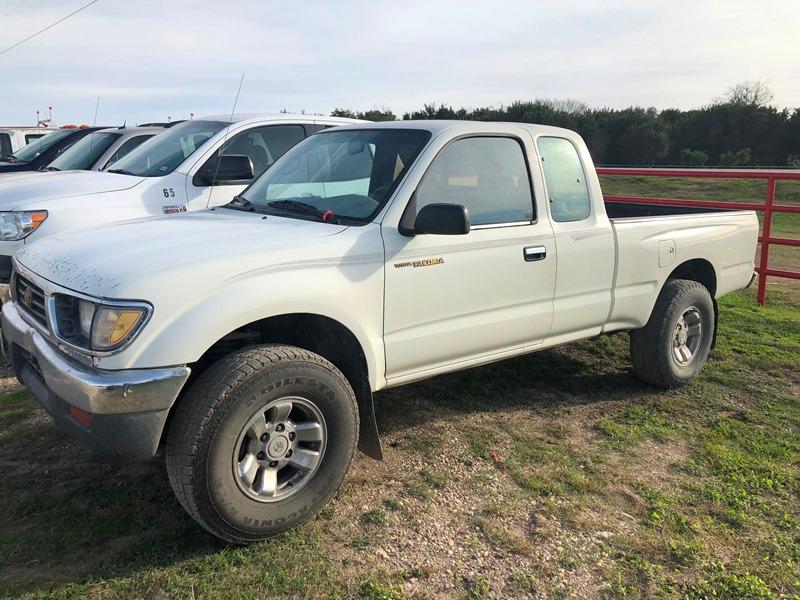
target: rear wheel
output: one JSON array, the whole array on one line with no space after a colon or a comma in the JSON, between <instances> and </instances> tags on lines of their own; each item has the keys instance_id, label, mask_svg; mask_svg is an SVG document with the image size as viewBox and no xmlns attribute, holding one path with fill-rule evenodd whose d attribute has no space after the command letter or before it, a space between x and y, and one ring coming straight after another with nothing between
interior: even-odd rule
<instances>
[{"instance_id":1,"label":"rear wheel","mask_svg":"<svg viewBox=\"0 0 800 600\"><path fill-rule=\"evenodd\" d=\"M707 359L713 339L714 323L714 305L706 287L695 281L675 279L666 282L657 300L647 324L641 329L630 331L631 356L635 373L644 381L660 387L673 388L687 383L696 377Z\"/></svg>"},{"instance_id":2,"label":"rear wheel","mask_svg":"<svg viewBox=\"0 0 800 600\"><path fill-rule=\"evenodd\" d=\"M341 484L354 454L358 431L357 401L350 385L338 369L319 355L290 346L256 346L232 354L218 362L201 375L178 406L168 433L166 453L168 473L173 489L184 508L204 527L219 538L235 543L254 542L294 527L312 517L324 507Z\"/></svg>"}]
</instances>

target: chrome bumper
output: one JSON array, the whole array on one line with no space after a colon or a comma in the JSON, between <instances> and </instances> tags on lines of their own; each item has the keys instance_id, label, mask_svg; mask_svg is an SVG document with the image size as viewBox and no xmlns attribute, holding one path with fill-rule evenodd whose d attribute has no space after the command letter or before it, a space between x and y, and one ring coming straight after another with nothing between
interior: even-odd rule
<instances>
[{"instance_id":1,"label":"chrome bumper","mask_svg":"<svg viewBox=\"0 0 800 600\"><path fill-rule=\"evenodd\" d=\"M8 344L7 351L15 374L31 391L39 402L54 418L59 426L65 426L84 440L99 454L123 455L129 458L145 458L155 453L168 412L190 374L190 368L183 366L160 369L139 370L105 371L77 365L55 348L32 326L23 319L12 300L2 305L2 330ZM76 421L76 410L82 411Z\"/></svg>"}]
</instances>

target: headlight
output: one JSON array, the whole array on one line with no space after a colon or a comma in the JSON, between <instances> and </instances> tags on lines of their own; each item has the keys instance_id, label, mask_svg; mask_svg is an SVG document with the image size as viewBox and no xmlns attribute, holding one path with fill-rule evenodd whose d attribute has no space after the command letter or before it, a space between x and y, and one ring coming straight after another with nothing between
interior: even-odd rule
<instances>
[{"instance_id":1,"label":"headlight","mask_svg":"<svg viewBox=\"0 0 800 600\"><path fill-rule=\"evenodd\" d=\"M91 330L91 350L108 350L122 344L134 333L145 317L145 312L144 308L118 307L100 306L95 312Z\"/></svg>"},{"instance_id":2,"label":"headlight","mask_svg":"<svg viewBox=\"0 0 800 600\"><path fill-rule=\"evenodd\" d=\"M16 211L14 212L0 212L0 240L9 241L16 241L24 239L44 222L49 214L45 211Z\"/></svg>"},{"instance_id":3,"label":"headlight","mask_svg":"<svg viewBox=\"0 0 800 600\"><path fill-rule=\"evenodd\" d=\"M115 349L129 341L139 330L149 315L150 307L144 304L138 305L134 303L122 305L102 304L58 293L55 298L57 337L73 345L86 350L102 352Z\"/></svg>"}]
</instances>

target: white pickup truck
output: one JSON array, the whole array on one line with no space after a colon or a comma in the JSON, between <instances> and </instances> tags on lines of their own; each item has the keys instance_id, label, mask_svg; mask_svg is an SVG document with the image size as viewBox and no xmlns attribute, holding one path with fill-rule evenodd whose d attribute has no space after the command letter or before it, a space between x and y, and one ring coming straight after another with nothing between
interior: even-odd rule
<instances>
[{"instance_id":1,"label":"white pickup truck","mask_svg":"<svg viewBox=\"0 0 800 600\"><path fill-rule=\"evenodd\" d=\"M617 330L629 330L634 371L644 381L667 388L687 383L699 373L714 342L717 318L716 298L752 283L758 224L753 211L680 211L669 207L605 205L589 153L578 134L558 128L520 124L410 121L347 126L320 132L293 148L231 203L207 211L107 226L90 234L53 235L16 253L11 300L3 306L3 325L14 370L61 427L77 435L99 453L142 459L153 456L163 441L170 482L183 507L203 526L222 539L245 544L293 527L314 515L329 501L344 478L357 446L376 459L382 456L373 413L372 392Z\"/></svg>"},{"instance_id":2,"label":"white pickup truck","mask_svg":"<svg viewBox=\"0 0 800 600\"><path fill-rule=\"evenodd\" d=\"M279 114L262 115L213 116L180 123L140 145L113 164L107 172L67 171L35 174L31 176L0 179L0 287L7 287L10 276L12 254L23 245L55 233L94 227L112 222L191 211L226 203L291 147L320 129L359 121L344 118ZM56 161L55 167L67 169Z\"/></svg>"}]
</instances>

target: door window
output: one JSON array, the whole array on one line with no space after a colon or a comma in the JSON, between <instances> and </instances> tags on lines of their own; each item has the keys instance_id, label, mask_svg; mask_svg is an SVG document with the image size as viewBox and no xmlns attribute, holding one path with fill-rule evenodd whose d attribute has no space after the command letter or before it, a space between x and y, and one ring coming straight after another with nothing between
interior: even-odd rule
<instances>
[{"instance_id":1,"label":"door window","mask_svg":"<svg viewBox=\"0 0 800 600\"><path fill-rule=\"evenodd\" d=\"M469 211L471 225L483 225L533 221L534 216L532 192L524 153L520 144L516 139L505 137L473 137L455 141L444 148L434 160L416 191L417 210L431 203L451 203L466 206Z\"/></svg>"},{"instance_id":2,"label":"door window","mask_svg":"<svg viewBox=\"0 0 800 600\"><path fill-rule=\"evenodd\" d=\"M148 139L154 136L154 134L147 134L149 135L144 135L132 137L125 141L116 151L107 162L106 167L112 164L125 156Z\"/></svg>"},{"instance_id":3,"label":"door window","mask_svg":"<svg viewBox=\"0 0 800 600\"><path fill-rule=\"evenodd\" d=\"M38 133L34 134L26 134L25 137L26 144L28 144L32 141L40 138L44 136L46 134L42 133Z\"/></svg>"},{"instance_id":4,"label":"door window","mask_svg":"<svg viewBox=\"0 0 800 600\"><path fill-rule=\"evenodd\" d=\"M257 177L290 149L305 138L305 129L299 125L276 125L250 130L236 135L227 141L218 154L227 155L244 155L250 157L253 167L254 176Z\"/></svg>"},{"instance_id":5,"label":"door window","mask_svg":"<svg viewBox=\"0 0 800 600\"><path fill-rule=\"evenodd\" d=\"M552 137L540 137L538 141L538 147L541 158L552 218L557 222L569 222L582 220L590 216L591 204L585 174L575 146L568 139Z\"/></svg>"}]
</instances>

